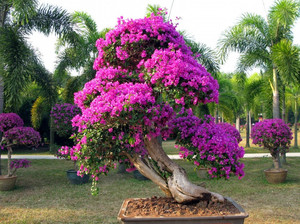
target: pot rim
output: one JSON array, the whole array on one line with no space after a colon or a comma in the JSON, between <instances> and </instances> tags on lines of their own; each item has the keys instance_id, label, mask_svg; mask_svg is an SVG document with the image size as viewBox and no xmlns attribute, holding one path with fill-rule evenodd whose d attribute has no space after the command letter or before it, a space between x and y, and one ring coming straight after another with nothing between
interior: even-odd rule
<instances>
[{"instance_id":1,"label":"pot rim","mask_svg":"<svg viewBox=\"0 0 300 224\"><path fill-rule=\"evenodd\" d=\"M275 173L288 172L288 170L284 168L275 169L273 168L268 168L270 169L265 169L264 172Z\"/></svg>"}]
</instances>

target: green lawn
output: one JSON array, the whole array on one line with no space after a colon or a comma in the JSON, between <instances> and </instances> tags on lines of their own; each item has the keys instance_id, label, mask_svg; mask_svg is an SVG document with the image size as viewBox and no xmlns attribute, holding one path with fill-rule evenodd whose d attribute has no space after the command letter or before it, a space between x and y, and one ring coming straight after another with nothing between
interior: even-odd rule
<instances>
[{"instance_id":1,"label":"green lawn","mask_svg":"<svg viewBox=\"0 0 300 224\"><path fill-rule=\"evenodd\" d=\"M97 197L90 194L90 183L85 185L75 186L68 183L65 171L73 166L70 161L60 160L32 160L32 166L26 169L20 169L18 172L17 186L15 190L7 192L0 192L0 223L26 223L30 224L35 223L101 223L106 224L119 223L116 218L122 202L125 198L134 197L149 197L155 195L162 195L161 191L150 181L139 181L133 178L131 174L119 174L114 170L107 176L103 176L99 184L100 193ZM241 181L234 177L228 181L224 180L202 179L198 178L194 170L194 166L190 163L183 161L177 161L186 169L191 180L196 183L200 183L205 181L208 189L231 197L244 207L249 214L249 218L247 218L245 223L289 223L291 224L300 223L300 158L288 158L288 177L286 183L275 185L268 184L264 177L263 170L270 167L272 163L271 158L261 158L257 159L244 159L246 175ZM6 160L2 160L4 169Z\"/></svg>"}]
</instances>

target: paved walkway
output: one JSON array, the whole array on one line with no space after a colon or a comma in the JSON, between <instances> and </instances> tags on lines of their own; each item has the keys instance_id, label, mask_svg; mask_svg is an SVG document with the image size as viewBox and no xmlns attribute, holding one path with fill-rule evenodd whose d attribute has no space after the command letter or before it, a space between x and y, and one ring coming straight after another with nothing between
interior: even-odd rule
<instances>
[{"instance_id":1,"label":"paved walkway","mask_svg":"<svg viewBox=\"0 0 300 224\"><path fill-rule=\"evenodd\" d=\"M55 156L51 155L13 155L12 158L15 159L59 159ZM266 157L270 157L272 156L268 153L246 153L244 156L244 158L255 158ZM286 154L288 158L289 157L300 157L300 153L296 153L290 152ZM179 155L170 155L168 156L172 159L180 159ZM6 159L7 157L7 155L2 155L1 158Z\"/></svg>"}]
</instances>

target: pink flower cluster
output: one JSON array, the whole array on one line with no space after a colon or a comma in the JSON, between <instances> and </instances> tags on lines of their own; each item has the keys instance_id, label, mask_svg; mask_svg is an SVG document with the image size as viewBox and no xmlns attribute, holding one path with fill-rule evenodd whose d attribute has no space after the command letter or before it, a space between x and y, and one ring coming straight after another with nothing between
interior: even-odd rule
<instances>
[{"instance_id":1,"label":"pink flower cluster","mask_svg":"<svg viewBox=\"0 0 300 224\"><path fill-rule=\"evenodd\" d=\"M0 116L0 131L3 132L4 132L14 127L20 127L24 125L23 120L17 114L13 113L1 113Z\"/></svg>"},{"instance_id":2,"label":"pink flower cluster","mask_svg":"<svg viewBox=\"0 0 300 224\"><path fill-rule=\"evenodd\" d=\"M31 127L15 127L10 129L4 133L4 136L6 140L6 145L24 145L37 147L39 144L41 140L40 134Z\"/></svg>"},{"instance_id":3,"label":"pink flower cluster","mask_svg":"<svg viewBox=\"0 0 300 224\"><path fill-rule=\"evenodd\" d=\"M269 150L272 155L284 152L289 149L292 138L292 133L290 129L287 124L286 125L282 119L266 119L262 121L257 123L256 123L252 129L251 137L253 141L253 144L257 144Z\"/></svg>"},{"instance_id":4,"label":"pink flower cluster","mask_svg":"<svg viewBox=\"0 0 300 224\"><path fill-rule=\"evenodd\" d=\"M15 170L21 168L27 168L31 166L31 161L24 159L15 159L17 160L12 160L10 164L10 168L13 170L14 168Z\"/></svg>"},{"instance_id":5,"label":"pink flower cluster","mask_svg":"<svg viewBox=\"0 0 300 224\"><path fill-rule=\"evenodd\" d=\"M234 137L235 137L235 138L238 142L239 144L242 140L242 138L239 132L235 127L228 123L218 123L217 126L220 126L225 132L226 133L231 136Z\"/></svg>"},{"instance_id":6,"label":"pink flower cluster","mask_svg":"<svg viewBox=\"0 0 300 224\"><path fill-rule=\"evenodd\" d=\"M239 147L238 142L236 137L222 127L224 125L217 125L213 122L213 118L207 115L204 119L200 119L192 114L192 110L188 110L179 117L173 120L170 125L178 134L176 141L177 147L179 148L181 157L194 162L195 165L199 166L208 167L208 172L213 178L220 177L229 178L232 173L241 178L244 176L244 165L238 161L244 156L244 151L243 147Z\"/></svg>"},{"instance_id":7,"label":"pink flower cluster","mask_svg":"<svg viewBox=\"0 0 300 224\"><path fill-rule=\"evenodd\" d=\"M71 123L72 118L81 113L80 108L76 105L71 104L67 103L63 103L65 104L56 104L52 109L50 113L50 115L53 119L54 126L53 126L56 133L61 137L70 137L70 135L77 129L74 127L72 127L72 121Z\"/></svg>"}]
</instances>

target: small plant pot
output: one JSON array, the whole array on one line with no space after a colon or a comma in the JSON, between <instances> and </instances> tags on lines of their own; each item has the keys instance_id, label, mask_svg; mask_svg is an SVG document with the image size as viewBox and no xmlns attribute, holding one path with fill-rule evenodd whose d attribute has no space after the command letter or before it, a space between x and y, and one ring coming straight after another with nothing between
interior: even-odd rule
<instances>
[{"instance_id":1,"label":"small plant pot","mask_svg":"<svg viewBox=\"0 0 300 224\"><path fill-rule=\"evenodd\" d=\"M84 176L83 177L77 176L77 171L73 170L69 170L65 172L67 172L67 177L71 184L78 185L87 183L89 179L89 175L84 174Z\"/></svg>"},{"instance_id":2,"label":"small plant pot","mask_svg":"<svg viewBox=\"0 0 300 224\"><path fill-rule=\"evenodd\" d=\"M268 182L268 183L275 184L281 183L285 181L287 176L287 170L285 169L266 169L268 170L264 170L265 175Z\"/></svg>"},{"instance_id":3,"label":"small plant pot","mask_svg":"<svg viewBox=\"0 0 300 224\"><path fill-rule=\"evenodd\" d=\"M12 190L15 186L16 181L17 177L18 176L11 176L11 177L4 175L0 175L0 191L7 191Z\"/></svg>"}]
</instances>

